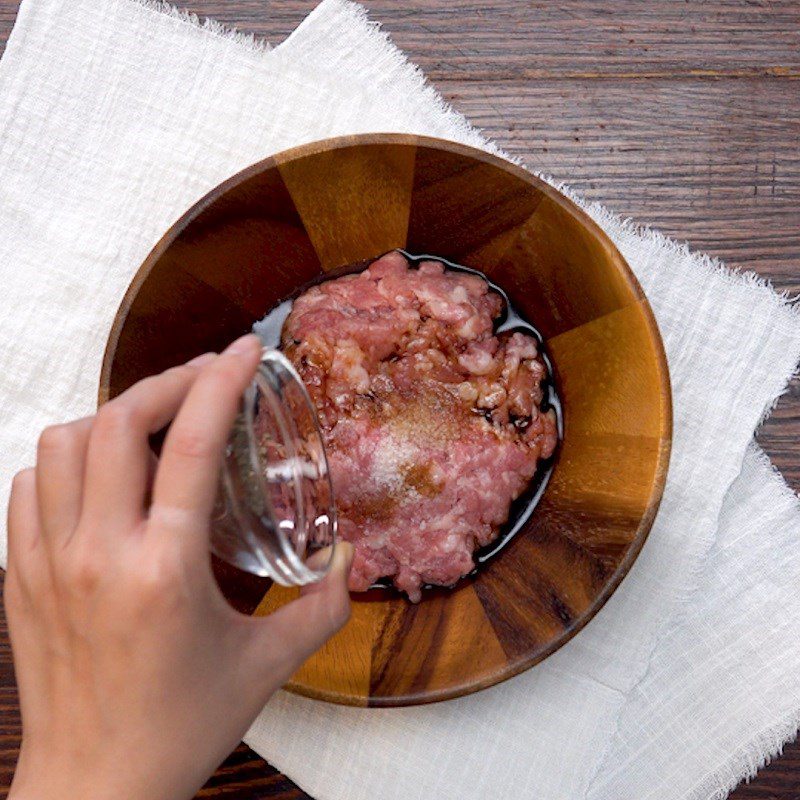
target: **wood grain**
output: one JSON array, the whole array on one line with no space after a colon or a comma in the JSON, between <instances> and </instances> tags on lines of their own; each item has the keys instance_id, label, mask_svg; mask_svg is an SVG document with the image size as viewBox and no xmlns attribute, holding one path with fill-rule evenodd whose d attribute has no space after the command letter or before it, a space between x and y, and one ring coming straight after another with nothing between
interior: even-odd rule
<instances>
[{"instance_id":1,"label":"wood grain","mask_svg":"<svg viewBox=\"0 0 800 800\"><path fill-rule=\"evenodd\" d=\"M349 151L343 158L341 153L321 152L304 159L295 159L289 154L279 164L279 171L305 226L324 270L330 270L361 261L404 245L406 240L413 181L415 173L413 149L388 148L377 144L365 151Z\"/></svg>"},{"instance_id":2,"label":"wood grain","mask_svg":"<svg viewBox=\"0 0 800 800\"><path fill-rule=\"evenodd\" d=\"M368 0L369 9L450 100L508 150L625 215L650 224L741 269L755 268L781 289L800 290L797 257L800 247L797 213L800 190L797 143L800 109L797 75L800 70L800 5L794 0L694 0L561 0L555 3L500 0L467 3L450 0ZM313 7L316 0L276 0L267 7L262 0L191 0L183 6L279 42ZM201 796L245 800L306 797L242 745L209 783ZM800 383L794 382L758 438L795 489L800 489ZM8 784L19 741L19 723L5 622L0 627L0 786ZM797 800L800 796L800 743L732 795L735 800ZM10 32L19 0L0 0L0 48Z\"/></svg>"}]
</instances>

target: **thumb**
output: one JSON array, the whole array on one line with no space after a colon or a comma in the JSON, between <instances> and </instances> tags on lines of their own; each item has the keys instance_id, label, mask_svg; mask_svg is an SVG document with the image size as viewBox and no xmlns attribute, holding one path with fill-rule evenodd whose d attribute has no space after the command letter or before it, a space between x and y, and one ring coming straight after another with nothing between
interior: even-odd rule
<instances>
[{"instance_id":1,"label":"thumb","mask_svg":"<svg viewBox=\"0 0 800 800\"><path fill-rule=\"evenodd\" d=\"M350 616L350 599L347 587L347 581L353 558L353 546L348 542L339 542L336 546L330 570L323 580L304 588L302 595L297 599L260 620L253 637L253 649L256 659L263 665L271 665L270 677L281 685L301 666L304 661L345 625Z\"/></svg>"}]
</instances>

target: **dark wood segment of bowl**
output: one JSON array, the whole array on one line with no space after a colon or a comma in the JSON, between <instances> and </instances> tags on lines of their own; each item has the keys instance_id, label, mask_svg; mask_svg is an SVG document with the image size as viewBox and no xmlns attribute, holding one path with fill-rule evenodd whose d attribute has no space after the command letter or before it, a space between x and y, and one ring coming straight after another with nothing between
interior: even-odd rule
<instances>
[{"instance_id":1,"label":"dark wood segment of bowl","mask_svg":"<svg viewBox=\"0 0 800 800\"><path fill-rule=\"evenodd\" d=\"M549 338L629 305L633 297L642 295L638 284L627 270L609 270L608 265L619 257L612 243L605 236L597 237L595 225L575 225L575 206L564 206L560 198L547 197L514 238L493 270L493 279L506 290L513 302L523 302L542 333Z\"/></svg>"},{"instance_id":2,"label":"dark wood segment of bowl","mask_svg":"<svg viewBox=\"0 0 800 800\"><path fill-rule=\"evenodd\" d=\"M545 196L537 185L529 180L527 173L497 169L495 161L476 159L471 153L455 150L445 151L435 148L419 147L416 156L413 191L406 248L413 253L431 253L449 260L484 271L497 264L502 254L515 239L523 225L530 219Z\"/></svg>"},{"instance_id":3,"label":"dark wood segment of bowl","mask_svg":"<svg viewBox=\"0 0 800 800\"><path fill-rule=\"evenodd\" d=\"M305 146L256 164L213 190L172 227L141 267L121 306L106 351L100 389L101 402L146 375L207 350L221 348L283 298L327 270L377 256L396 246L477 267L508 291L514 305L545 334L563 407L565 435L548 488L531 518L500 554L454 589L429 591L416 607L397 595L377 590L354 597L352 621L293 676L288 688L311 697L356 705L389 706L430 702L477 691L530 667L562 645L592 618L628 571L645 540L661 498L670 448L671 418L669 379L662 346L649 306L627 265L603 232L566 198L522 169L480 151L433 139L387 134L345 138ZM297 590L268 585L216 564L217 579L237 606L246 612L269 613L297 596Z\"/></svg>"},{"instance_id":4,"label":"dark wood segment of bowl","mask_svg":"<svg viewBox=\"0 0 800 800\"><path fill-rule=\"evenodd\" d=\"M200 281L213 288L248 315L248 320L263 316L265 306L274 303L275 286L281 286L286 292L318 275L320 263L305 226L278 171L274 169L258 173L227 191L215 202L207 206L163 255L161 265L166 273L174 268L182 269ZM269 274L275 282L266 285L261 276ZM219 264L236 265L235 269L220 270Z\"/></svg>"},{"instance_id":5,"label":"dark wood segment of bowl","mask_svg":"<svg viewBox=\"0 0 800 800\"><path fill-rule=\"evenodd\" d=\"M133 280L121 304L108 341L100 382L100 402L116 395L141 378L210 350L217 351L250 328L279 299L320 274L320 261L283 180L272 162L262 162L262 168L250 170L225 182L186 213L161 239Z\"/></svg>"}]
</instances>

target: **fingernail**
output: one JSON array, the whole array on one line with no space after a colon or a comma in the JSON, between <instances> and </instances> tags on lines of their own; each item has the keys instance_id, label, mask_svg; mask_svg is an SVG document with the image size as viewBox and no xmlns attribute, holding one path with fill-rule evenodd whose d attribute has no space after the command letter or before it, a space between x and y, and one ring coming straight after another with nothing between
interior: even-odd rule
<instances>
[{"instance_id":1,"label":"fingernail","mask_svg":"<svg viewBox=\"0 0 800 800\"><path fill-rule=\"evenodd\" d=\"M345 572L349 572L354 556L354 547L351 542L340 541L337 543L335 556L340 559L339 563L342 565Z\"/></svg>"},{"instance_id":2,"label":"fingernail","mask_svg":"<svg viewBox=\"0 0 800 800\"><path fill-rule=\"evenodd\" d=\"M207 352L192 359L187 362L187 365L192 366L201 366L206 364L216 358L217 354L213 352Z\"/></svg>"},{"instance_id":3,"label":"fingernail","mask_svg":"<svg viewBox=\"0 0 800 800\"><path fill-rule=\"evenodd\" d=\"M245 354L252 351L256 344L261 342L255 334L250 333L243 336L236 340L226 348L223 355L238 355Z\"/></svg>"}]
</instances>

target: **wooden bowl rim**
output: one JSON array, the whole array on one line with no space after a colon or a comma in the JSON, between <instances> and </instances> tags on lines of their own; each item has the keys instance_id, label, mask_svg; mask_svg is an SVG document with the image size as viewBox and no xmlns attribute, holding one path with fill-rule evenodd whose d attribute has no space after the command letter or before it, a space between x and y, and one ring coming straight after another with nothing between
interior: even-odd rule
<instances>
[{"instance_id":1,"label":"wooden bowl rim","mask_svg":"<svg viewBox=\"0 0 800 800\"><path fill-rule=\"evenodd\" d=\"M174 222L154 246L135 274L121 301L113 322L103 356L98 389L98 407L109 399L110 379L115 353L132 301L160 258L192 221L230 189L259 174L289 162L326 152L362 146L395 145L436 149L464 156L502 170L533 186L577 220L602 246L642 309L651 343L654 347L659 375L663 430L650 500L627 551L594 601L575 623L530 657L520 656L508 662L497 672L449 688L387 697L368 697L368 707L399 707L437 702L467 695L514 677L539 663L566 644L592 620L611 597L634 564L646 541L662 499L669 466L673 426L673 412L670 375L662 338L650 304L631 268L604 230L582 209L569 198L533 173L499 156L465 145L440 138L400 133L368 133L330 138L299 145L265 158L239 171L210 190ZM361 695L335 694L290 682L284 688L297 694L338 704L364 706L364 699Z\"/></svg>"}]
</instances>

